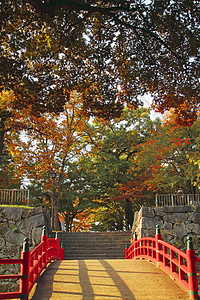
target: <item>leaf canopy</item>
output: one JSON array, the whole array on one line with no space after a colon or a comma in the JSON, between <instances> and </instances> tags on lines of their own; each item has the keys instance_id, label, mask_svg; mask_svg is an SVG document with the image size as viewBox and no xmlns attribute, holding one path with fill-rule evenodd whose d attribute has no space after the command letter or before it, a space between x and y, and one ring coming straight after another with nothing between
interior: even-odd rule
<instances>
[{"instance_id":1,"label":"leaf canopy","mask_svg":"<svg viewBox=\"0 0 200 300\"><path fill-rule=\"evenodd\" d=\"M49 1L33 0L26 1L18 0L13 1L5 0L0 3L0 37L1 41L0 54L0 89L13 90L16 96L15 103L16 107L26 107L31 106L35 114L47 111L61 112L71 93L74 89L81 94L84 113L90 115L101 115L108 119L119 116L123 109L124 104L136 107L140 101L138 97L148 92L153 95L155 106L162 112L172 107L179 111L178 123L190 124L196 119L196 109L199 104L199 21L200 5L198 0L184 1L131 1L127 0L103 1L78 0L74 1L54 0Z\"/></svg>"}]
</instances>

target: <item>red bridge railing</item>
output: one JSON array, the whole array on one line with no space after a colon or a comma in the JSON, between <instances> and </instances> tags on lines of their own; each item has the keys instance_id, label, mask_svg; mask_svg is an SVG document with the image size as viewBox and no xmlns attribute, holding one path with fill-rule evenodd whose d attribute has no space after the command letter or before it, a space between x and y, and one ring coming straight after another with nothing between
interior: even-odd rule
<instances>
[{"instance_id":1,"label":"red bridge railing","mask_svg":"<svg viewBox=\"0 0 200 300\"><path fill-rule=\"evenodd\" d=\"M46 235L46 228L44 227L42 236L41 238L41 242L33 251L29 252L28 238L25 239L23 246L23 250L21 254L21 259L0 259L0 264L21 264L21 273L13 275L0 275L0 280L11 279L20 279L20 284L19 291L13 292L0 293L0 299L12 299L21 298L27 300L30 292L34 284L40 275L41 273L52 260L64 260L64 250L60 246L60 241L56 235L56 239L50 238Z\"/></svg>"},{"instance_id":2,"label":"red bridge railing","mask_svg":"<svg viewBox=\"0 0 200 300\"><path fill-rule=\"evenodd\" d=\"M180 250L168 243L163 241L161 237L159 226L157 224L155 238L148 237L142 238L138 240L136 234L134 236L133 244L129 247L126 246L125 253L125 259L145 259L153 262L167 273L180 285L189 293L191 299L200 299L200 291L198 287L198 277L200 276L197 272L197 262L200 262L200 257L195 257L195 251L193 248L192 238L188 236L186 253Z\"/></svg>"}]
</instances>

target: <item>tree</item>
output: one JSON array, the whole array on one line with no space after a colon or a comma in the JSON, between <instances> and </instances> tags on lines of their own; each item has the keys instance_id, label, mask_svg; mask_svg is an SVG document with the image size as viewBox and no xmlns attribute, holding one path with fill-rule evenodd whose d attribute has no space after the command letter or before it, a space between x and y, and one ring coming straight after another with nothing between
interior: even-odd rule
<instances>
[{"instance_id":1,"label":"tree","mask_svg":"<svg viewBox=\"0 0 200 300\"><path fill-rule=\"evenodd\" d=\"M14 91L16 98L15 104L18 108L31 106L34 114L46 111L61 111L68 100L71 91L75 90L81 94L84 113L92 115L101 115L108 119L120 115L125 104L136 107L139 102L139 96L148 92L153 95L155 105L160 112L173 107L179 112L178 122L184 124L190 124L196 119L196 109L199 104L199 40L199 1L132 1L127 0L109 1L97 1L83 0L71 1L53 0L49 1L33 0L27 0L25 5L21 0L9 1L1 1L1 10L0 20L2 45L0 51L1 63L0 74L1 88Z\"/></svg>"},{"instance_id":2,"label":"tree","mask_svg":"<svg viewBox=\"0 0 200 300\"><path fill-rule=\"evenodd\" d=\"M16 166L13 166L12 159L11 155L10 155L8 150L4 148L3 155L2 153L0 164L0 189L19 189L21 185L21 181L17 178L15 178Z\"/></svg>"},{"instance_id":3,"label":"tree","mask_svg":"<svg viewBox=\"0 0 200 300\"><path fill-rule=\"evenodd\" d=\"M2 189L19 188L21 183L17 178L13 178L17 167L13 165L12 156L9 152L9 150L6 144L6 140L10 132L13 131L15 132L16 140L19 136L20 131L24 126L23 121L21 121L25 119L23 118L24 112L22 111L20 112L13 108L14 95L12 91L8 92L4 91L0 93L0 172L1 170L0 179L0 185Z\"/></svg>"},{"instance_id":4,"label":"tree","mask_svg":"<svg viewBox=\"0 0 200 300\"><path fill-rule=\"evenodd\" d=\"M13 107L12 105L14 98L12 91L8 92L4 91L0 93L0 163L2 158L4 150L4 144L6 133L15 128L17 133L19 132L19 120L21 116Z\"/></svg>"},{"instance_id":5,"label":"tree","mask_svg":"<svg viewBox=\"0 0 200 300\"><path fill-rule=\"evenodd\" d=\"M33 115L27 111L26 120L29 130L24 132L24 139L16 138L16 135L12 134L7 138L7 143L10 153L12 153L15 164L18 168L16 174L17 178L24 178L25 176L29 179L34 181L46 191L50 191L54 192L54 211L54 230L60 230L59 226L58 215L62 184L66 176L66 173L68 162L81 152L81 148L79 144L80 135L78 133L85 122L85 118L81 113L79 99L75 93L72 93L63 113L58 116L54 114L45 114L39 117ZM56 179L52 180L52 172L56 172Z\"/></svg>"},{"instance_id":6,"label":"tree","mask_svg":"<svg viewBox=\"0 0 200 300\"><path fill-rule=\"evenodd\" d=\"M88 153L83 155L83 157L71 165L68 172L68 177L74 176L73 183L73 190L79 191L80 197L89 200L89 206L96 210L96 223L102 221L103 225L98 226L99 229L109 227L109 230L122 230L126 222L126 227L129 228L132 226L133 218L133 207L136 202L139 205L136 188L132 193L128 188L134 180L136 187L138 181L136 172L132 171L135 158L141 145L145 143L148 136L156 127L157 122L150 121L149 109L139 109L135 111L126 108L123 113L121 118L111 122L96 118L92 123L89 122L85 128L85 132L84 143L91 145L87 147ZM105 223L105 218L106 214L111 216L116 213L115 220Z\"/></svg>"},{"instance_id":7,"label":"tree","mask_svg":"<svg viewBox=\"0 0 200 300\"><path fill-rule=\"evenodd\" d=\"M81 190L79 190L78 185L74 185L74 174L71 173L73 172L68 172L68 179L64 182L63 183L61 193L60 210L65 226L65 230L68 231L76 231L89 229L89 228L91 224L89 220L89 215L92 209L92 207L91 203L88 198L84 198L84 196ZM70 170L70 164L68 167L69 167Z\"/></svg>"},{"instance_id":8,"label":"tree","mask_svg":"<svg viewBox=\"0 0 200 300\"><path fill-rule=\"evenodd\" d=\"M149 189L159 192L166 193L175 193L179 192L191 194L195 194L198 193L199 180L198 179L198 166L194 163L193 159L199 151L198 139L199 135L199 119L190 127L185 128L178 125L173 121L176 117L176 114L172 113L151 137L140 151L137 158L139 166L151 170L151 177L145 181L145 185L147 185Z\"/></svg>"}]
</instances>

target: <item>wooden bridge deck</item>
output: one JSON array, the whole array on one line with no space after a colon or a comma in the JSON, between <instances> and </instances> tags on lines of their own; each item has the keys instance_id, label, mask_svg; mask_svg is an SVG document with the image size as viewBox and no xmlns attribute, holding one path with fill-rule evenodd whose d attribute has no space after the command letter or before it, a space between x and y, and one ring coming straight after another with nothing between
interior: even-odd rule
<instances>
[{"instance_id":1,"label":"wooden bridge deck","mask_svg":"<svg viewBox=\"0 0 200 300\"><path fill-rule=\"evenodd\" d=\"M180 299L188 299L188 295L167 275L153 264L143 260L126 260L122 259L114 260L100 260L70 260L58 261L51 263L43 273L31 291L29 299L36 300L48 300L46 299L65 300L81 299L88 300L111 300L120 299L127 300L131 299L146 300L151 299L153 300L158 299L162 300L173 299L175 300Z\"/></svg>"}]
</instances>

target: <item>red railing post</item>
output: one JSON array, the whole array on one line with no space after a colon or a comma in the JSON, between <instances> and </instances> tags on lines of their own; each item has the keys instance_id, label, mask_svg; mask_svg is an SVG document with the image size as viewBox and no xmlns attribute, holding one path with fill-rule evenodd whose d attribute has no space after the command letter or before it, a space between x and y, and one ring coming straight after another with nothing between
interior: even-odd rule
<instances>
[{"instance_id":1,"label":"red railing post","mask_svg":"<svg viewBox=\"0 0 200 300\"><path fill-rule=\"evenodd\" d=\"M55 239L57 243L57 247L58 249L61 248L61 260L65 259L64 258L64 247L62 242L60 245L60 239L58 237L58 232L56 232Z\"/></svg>"},{"instance_id":2,"label":"red railing post","mask_svg":"<svg viewBox=\"0 0 200 300\"><path fill-rule=\"evenodd\" d=\"M128 250L129 246L128 243L125 243L125 259L128 259Z\"/></svg>"},{"instance_id":3,"label":"red railing post","mask_svg":"<svg viewBox=\"0 0 200 300\"><path fill-rule=\"evenodd\" d=\"M137 234L138 233L134 232L133 244L132 255L131 253L131 258L134 259L135 253L135 243L137 240Z\"/></svg>"},{"instance_id":4,"label":"red railing post","mask_svg":"<svg viewBox=\"0 0 200 300\"><path fill-rule=\"evenodd\" d=\"M160 256L161 258L160 254L160 250L162 249L162 247L159 243L159 240L163 239L161 238L160 227L159 225L156 225L156 232L155 236L156 242L156 263L158 267L161 261Z\"/></svg>"},{"instance_id":5,"label":"red railing post","mask_svg":"<svg viewBox=\"0 0 200 300\"><path fill-rule=\"evenodd\" d=\"M60 247L60 239L58 237L58 232L56 232L55 237L55 239L57 243L57 247Z\"/></svg>"},{"instance_id":6,"label":"red railing post","mask_svg":"<svg viewBox=\"0 0 200 300\"><path fill-rule=\"evenodd\" d=\"M45 265L46 266L48 260L47 253L47 241L48 237L46 233L47 229L46 230L46 226L43 226L43 229L41 238L41 242L45 242L44 243L42 250L43 254L44 252L43 261L42 267Z\"/></svg>"},{"instance_id":7,"label":"red railing post","mask_svg":"<svg viewBox=\"0 0 200 300\"><path fill-rule=\"evenodd\" d=\"M64 260L64 246L62 242L61 244L61 248L62 258L60 259Z\"/></svg>"},{"instance_id":8,"label":"red railing post","mask_svg":"<svg viewBox=\"0 0 200 300\"><path fill-rule=\"evenodd\" d=\"M189 292L188 290L191 299L199 299L198 292L198 281L197 277L196 260L195 251L193 248L192 236L188 236L187 239L187 248L186 252L187 256L188 276Z\"/></svg>"},{"instance_id":9,"label":"red railing post","mask_svg":"<svg viewBox=\"0 0 200 300\"><path fill-rule=\"evenodd\" d=\"M21 256L21 257L23 261L21 267L21 273L20 284L20 288L21 298L25 299L23 300L28 300L29 290L29 274L30 256L29 247L28 238L25 238L25 241L23 245L23 250Z\"/></svg>"}]
</instances>

